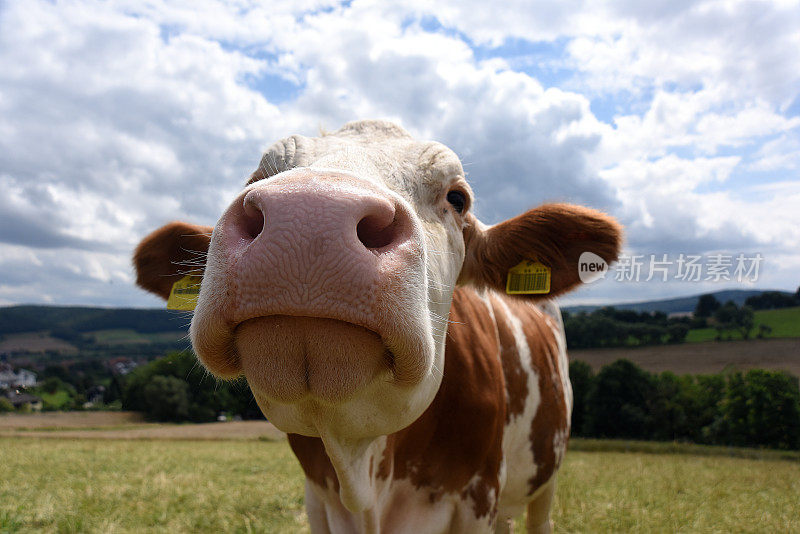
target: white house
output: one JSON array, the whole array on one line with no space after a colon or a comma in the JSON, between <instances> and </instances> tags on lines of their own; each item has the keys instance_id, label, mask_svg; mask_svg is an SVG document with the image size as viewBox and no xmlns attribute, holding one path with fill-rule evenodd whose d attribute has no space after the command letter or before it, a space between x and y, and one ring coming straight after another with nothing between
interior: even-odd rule
<instances>
[{"instance_id":1,"label":"white house","mask_svg":"<svg viewBox=\"0 0 800 534\"><path fill-rule=\"evenodd\" d=\"M0 364L0 389L23 387L32 387L36 385L37 381L37 376L34 372L24 369L20 369L15 372L11 366L7 364Z\"/></svg>"}]
</instances>

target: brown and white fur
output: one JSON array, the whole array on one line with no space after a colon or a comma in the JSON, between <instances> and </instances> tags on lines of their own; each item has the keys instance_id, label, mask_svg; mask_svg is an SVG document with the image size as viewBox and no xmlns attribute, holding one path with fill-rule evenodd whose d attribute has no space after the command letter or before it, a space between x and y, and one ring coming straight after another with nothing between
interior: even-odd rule
<instances>
[{"instance_id":1,"label":"brown and white fur","mask_svg":"<svg viewBox=\"0 0 800 534\"><path fill-rule=\"evenodd\" d=\"M274 145L214 228L172 222L144 238L134 256L140 286L164 297L181 274L181 265L197 254L207 254L199 299L190 330L193 346L202 363L219 378L245 376L265 416L289 435L289 442L306 475L306 506L313 533L493 532L508 529L507 520L527 510L528 532L548 532L556 475L567 446L572 399L563 329L558 309L550 299L579 285L578 257L587 250L610 262L617 258L622 230L610 217L588 208L550 203L492 227L483 226L471 213L472 194L457 156L442 144L417 141L398 126L381 121L359 121L317 138L292 136ZM507 271L525 259L535 259L551 268L551 292L546 295L509 296L504 293Z\"/></svg>"}]
</instances>

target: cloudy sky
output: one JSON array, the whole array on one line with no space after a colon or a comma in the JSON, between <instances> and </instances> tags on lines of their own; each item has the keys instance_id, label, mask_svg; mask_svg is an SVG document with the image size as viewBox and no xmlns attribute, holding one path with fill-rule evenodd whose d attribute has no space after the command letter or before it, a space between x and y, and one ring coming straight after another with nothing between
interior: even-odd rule
<instances>
[{"instance_id":1,"label":"cloudy sky","mask_svg":"<svg viewBox=\"0 0 800 534\"><path fill-rule=\"evenodd\" d=\"M568 303L643 300L727 288L773 288L793 290L800 284L800 5L795 1L755 2L717 1L511 1L489 6L486 2L406 0L400 7L377 1L328 2L323 0L283 2L144 1L54 2L0 0L0 304L39 303L159 307L161 302L133 287L129 255L140 237L173 218L212 225L267 146L292 132L311 135L361 117L396 120L417 136L442 141L459 153L477 196L477 215L492 224L546 200L570 201L604 209L618 217L627 229L626 254L644 256L643 279L618 281L612 275L570 296ZM649 254L675 262L681 255L732 257L731 279L689 281L658 276L646 283ZM737 280L733 269L736 255L763 256L758 276Z\"/></svg>"}]
</instances>

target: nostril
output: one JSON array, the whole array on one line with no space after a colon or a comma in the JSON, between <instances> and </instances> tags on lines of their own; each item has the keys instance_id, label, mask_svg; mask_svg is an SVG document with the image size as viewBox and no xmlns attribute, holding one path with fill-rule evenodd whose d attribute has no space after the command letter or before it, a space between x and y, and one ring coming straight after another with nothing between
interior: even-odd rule
<instances>
[{"instance_id":1,"label":"nostril","mask_svg":"<svg viewBox=\"0 0 800 534\"><path fill-rule=\"evenodd\" d=\"M240 224L244 237L248 237L254 241L263 230L264 224L264 215L261 210L247 195L244 200L242 219Z\"/></svg>"},{"instance_id":2,"label":"nostril","mask_svg":"<svg viewBox=\"0 0 800 534\"><path fill-rule=\"evenodd\" d=\"M395 237L397 225L397 218L395 217L389 224L385 224L385 219L375 216L366 216L357 224L357 235L360 242L368 249L380 249L392 243Z\"/></svg>"}]
</instances>

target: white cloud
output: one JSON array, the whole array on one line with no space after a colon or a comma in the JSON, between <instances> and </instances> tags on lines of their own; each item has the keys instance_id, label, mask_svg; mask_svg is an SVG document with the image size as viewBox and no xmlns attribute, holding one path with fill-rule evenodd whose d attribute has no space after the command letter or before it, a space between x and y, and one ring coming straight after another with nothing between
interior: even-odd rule
<instances>
[{"instance_id":1,"label":"white cloud","mask_svg":"<svg viewBox=\"0 0 800 534\"><path fill-rule=\"evenodd\" d=\"M751 170L756 171L795 170L800 166L800 136L786 133L778 137L765 143L760 148L755 156L756 159L750 167Z\"/></svg>"}]
</instances>

